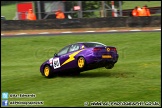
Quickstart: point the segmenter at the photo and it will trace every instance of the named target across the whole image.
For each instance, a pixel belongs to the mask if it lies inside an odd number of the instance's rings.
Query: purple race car
[[[67,46],[60,50],[57,54],[55,52],[54,57],[53,57],[44,62],[40,67],[40,71],[42,75],[49,78],[60,73],[69,73],[77,75],[84,71],[98,68],[103,67],[110,69],[114,67],[114,65],[118,60],[118,56],[116,48],[112,46],[108,46],[98,42],[79,42]]]

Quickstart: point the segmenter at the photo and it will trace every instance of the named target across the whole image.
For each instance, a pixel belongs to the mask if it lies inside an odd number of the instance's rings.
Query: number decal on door
[[[56,69],[60,67],[60,63],[59,58],[55,58],[54,60],[53,58],[53,65],[54,69]]]

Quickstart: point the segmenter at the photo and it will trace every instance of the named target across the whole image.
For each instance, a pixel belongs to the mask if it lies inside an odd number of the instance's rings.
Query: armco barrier
[[[24,20],[8,20],[2,21],[1,19],[1,31],[16,30],[29,30],[46,29],[57,29],[82,28],[96,28],[113,27],[161,27],[161,16],[153,16],[149,17],[113,17],[95,18],[90,18],[72,19],[68,19],[60,20],[56,19],[38,20],[34,21]]]

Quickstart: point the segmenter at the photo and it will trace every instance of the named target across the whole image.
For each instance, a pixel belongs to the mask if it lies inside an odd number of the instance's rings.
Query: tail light
[[[116,48],[114,47],[108,47],[107,50],[109,53],[111,51],[116,52]]]
[[[110,50],[111,51],[112,51],[116,52],[116,48],[115,47],[111,47]]]
[[[93,50],[94,52],[99,51],[102,49],[100,48],[93,48]]]

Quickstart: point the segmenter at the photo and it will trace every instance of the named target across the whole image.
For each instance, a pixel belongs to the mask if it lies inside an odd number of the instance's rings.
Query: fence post
[[[112,17],[114,17],[114,1],[111,1],[112,9]]]

